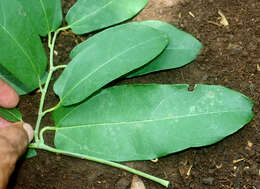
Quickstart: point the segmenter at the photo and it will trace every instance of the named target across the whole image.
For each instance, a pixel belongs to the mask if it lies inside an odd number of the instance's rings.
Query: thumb
[[[22,155],[26,149],[27,146],[32,139],[33,137],[33,131],[30,125],[26,123],[18,122],[13,124],[12,124],[9,126],[2,129],[0,129],[0,138],[4,138],[5,141],[10,144],[7,146],[11,146],[13,151],[14,150],[17,154],[18,156]],[[2,145],[0,145],[0,150],[5,147]]]
[[[10,176],[14,169],[16,162],[20,156],[24,153],[27,147],[27,146],[32,139],[33,137],[33,131],[30,125],[26,123],[19,122],[11,125],[5,128],[0,128],[0,188],[5,188],[8,182],[8,180]]]

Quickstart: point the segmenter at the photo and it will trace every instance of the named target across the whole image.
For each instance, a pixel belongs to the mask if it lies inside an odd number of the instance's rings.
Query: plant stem
[[[71,26],[69,24],[68,26],[62,27],[57,30],[57,32],[63,31],[71,28]]]
[[[57,105],[44,111],[42,114],[42,116],[45,116],[46,114],[55,110],[58,108],[59,108],[59,107],[61,103],[60,101]]]
[[[49,72],[44,86],[42,89],[41,82],[39,82],[39,84],[41,91],[41,96],[40,103],[36,125],[34,133],[35,141],[35,143],[30,144],[29,147],[30,148],[40,149],[56,153],[79,158],[88,160],[100,163],[121,169],[146,178],[158,183],[166,187],[168,187],[169,183],[169,181],[164,180],[145,173],[126,166],[121,164],[105,160],[98,158],[85,155],[66,151],[57,149],[54,148],[44,144],[44,142],[43,133],[47,130],[56,130],[56,128],[54,127],[45,127],[40,131],[40,135],[39,133],[41,121],[45,114],[46,114],[53,111],[59,107],[61,103],[60,101],[55,107],[43,111],[45,98],[54,70],[55,71],[58,69],[67,67],[64,65],[54,66],[53,62],[54,50],[55,43],[57,36],[59,32],[70,28],[70,26],[66,26],[61,28],[54,32],[53,39],[51,33],[48,34],[48,46],[50,49],[50,53]]]
[[[66,68],[68,66],[66,65],[60,65],[53,67],[55,68],[54,71],[56,71],[58,69]]]
[[[50,50],[51,46],[51,32],[48,32],[48,47]]]
[[[35,143],[39,142],[39,132],[41,121],[45,114],[55,109],[50,109],[44,112],[43,111],[45,98],[50,82],[54,71],[58,69],[59,68],[64,68],[64,65],[55,67],[53,63],[54,49],[56,39],[58,34],[61,30],[60,29],[55,32],[54,33],[53,39],[51,39],[51,34],[49,33],[48,37],[49,37],[48,41],[49,41],[50,54],[49,71],[44,87],[41,91],[42,91],[40,102],[39,110],[38,112],[38,116],[34,133]],[[55,108],[57,108],[56,106]]]
[[[76,157],[82,159],[84,159],[107,165],[124,170],[132,173],[143,177],[149,179],[162,185],[166,187],[168,187],[169,183],[169,181],[158,178],[140,171],[134,169],[121,164],[105,160],[98,158],[85,155],[71,152],[69,152],[62,150],[56,149],[52,147],[46,145],[42,143],[41,144],[35,145],[31,144],[30,148],[36,148],[52,152],[59,154],[68,155],[66,156]],[[54,130],[53,128],[52,130]]]

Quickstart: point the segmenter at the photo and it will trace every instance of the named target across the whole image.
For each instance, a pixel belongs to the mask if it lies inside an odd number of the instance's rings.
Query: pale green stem
[[[40,127],[40,124],[42,119],[45,114],[43,111],[45,98],[50,82],[52,77],[53,73],[56,69],[53,64],[54,48],[56,39],[58,34],[60,30],[59,28],[54,34],[52,41],[50,45],[50,58],[49,67],[49,71],[46,82],[45,83],[43,90],[42,88],[42,93],[40,101],[39,111],[38,112],[38,116],[34,133],[35,141],[36,142],[40,141],[39,140],[39,136],[38,135]],[[51,37],[51,35],[47,35],[50,37]],[[50,41],[51,41],[51,39],[47,39]]]
[[[42,113],[43,115],[41,116],[44,116],[48,113],[53,111],[60,107],[61,102],[60,101],[57,105],[51,108],[46,110]]]
[[[58,69],[62,69],[67,67],[67,65],[59,65],[54,67],[54,71],[56,71]]]
[[[42,94],[43,90],[41,80],[39,78],[39,85],[40,91]]]
[[[62,27],[57,30],[59,33],[59,31],[63,31],[71,28],[71,26],[69,24],[68,26]]]
[[[51,49],[51,32],[49,32],[48,35],[48,48]]]
[[[70,152],[53,148],[42,143],[41,144],[35,145],[31,144],[30,147],[33,148],[40,149],[52,152],[59,154],[67,155],[68,156],[75,157],[92,161],[103,164],[107,165],[124,170],[140,176],[148,179],[158,183],[166,187],[168,187],[169,183],[169,181],[161,179],[145,173],[132,168],[126,166],[118,163],[113,162],[98,158],[85,155],[77,153]]]

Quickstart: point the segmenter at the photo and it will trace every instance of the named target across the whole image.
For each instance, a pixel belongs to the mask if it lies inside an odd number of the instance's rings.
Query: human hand
[[[33,137],[33,130],[29,124],[20,122],[16,123],[12,123],[0,117],[0,189],[6,188],[9,178],[15,167],[15,165],[20,156],[25,152],[27,146]],[[11,108],[15,107],[18,103],[19,97],[13,88],[10,86],[0,78],[0,106],[6,108]]]

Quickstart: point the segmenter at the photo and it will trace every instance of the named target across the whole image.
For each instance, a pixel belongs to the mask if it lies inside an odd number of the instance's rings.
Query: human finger
[[[15,90],[7,83],[2,79],[0,77],[0,107],[9,108],[13,108],[17,105],[19,101],[19,97]]]
[[[32,140],[33,136],[33,131],[30,125],[25,123],[19,122],[11,125],[5,128],[0,128],[0,187],[1,189],[5,188],[8,182],[9,178],[15,167],[15,165],[18,159],[25,151],[29,142]]]

